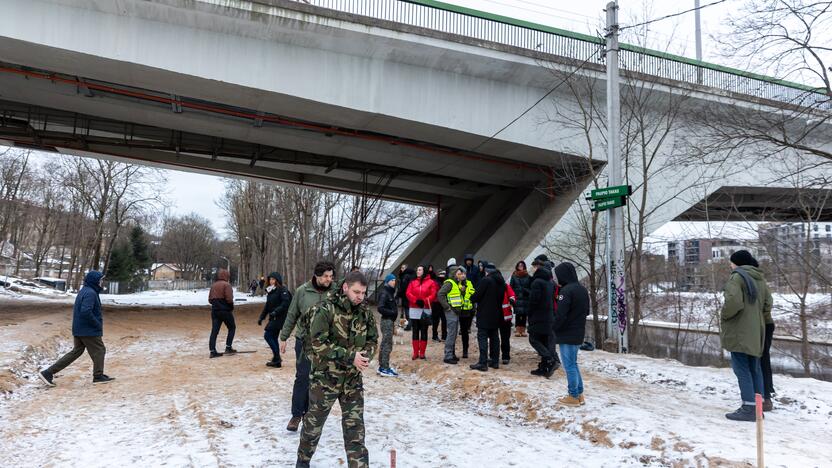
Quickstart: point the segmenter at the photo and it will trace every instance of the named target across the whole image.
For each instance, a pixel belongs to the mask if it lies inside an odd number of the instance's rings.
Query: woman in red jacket
[[[406,294],[409,305],[408,315],[412,325],[412,344],[413,352],[412,359],[425,359],[425,355],[428,336],[428,329],[432,323],[431,314],[431,303],[436,301],[436,296],[438,289],[436,282],[426,273],[426,268],[421,264],[416,271],[416,278],[411,281],[407,287]]]

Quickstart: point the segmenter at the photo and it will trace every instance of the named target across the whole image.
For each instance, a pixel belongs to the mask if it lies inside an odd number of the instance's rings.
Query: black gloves
[[[416,302],[416,305],[420,308],[424,308],[425,304],[423,300],[422,299],[418,299]]]
[[[260,326],[262,325],[263,319],[259,319],[257,323],[259,327]]]

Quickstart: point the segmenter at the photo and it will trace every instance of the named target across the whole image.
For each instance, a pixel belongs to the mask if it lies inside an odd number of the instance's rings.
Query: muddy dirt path
[[[91,386],[91,363],[86,354],[58,376],[56,388],[44,388],[32,377],[36,369],[50,363],[70,346],[71,309],[65,306],[0,312],[0,339],[10,344],[1,356],[0,384],[6,395],[0,400],[0,466],[292,466],[297,448],[297,435],[286,431],[294,372],[294,355],[284,355],[284,368],[274,369],[263,366],[270,353],[255,322],[261,306],[238,306],[236,349],[258,352],[208,360],[207,342],[210,324],[208,310],[197,308],[156,309],[112,308],[105,312],[105,342],[108,352],[105,372],[118,379],[112,384]],[[579,409],[556,408],[553,401],[565,391],[565,376],[561,370],[549,381],[527,374],[537,363],[527,343],[515,338],[512,364],[484,374],[466,369],[472,359],[451,367],[441,363],[441,344],[429,343],[427,361],[409,361],[409,336],[394,349],[393,359],[403,376],[399,379],[382,378],[369,371],[365,377],[367,440],[374,466],[385,466],[390,449],[398,450],[398,466],[563,466],[747,466],[739,460],[754,458],[745,429],[718,419],[733,405],[732,382],[723,369],[694,369],[645,358],[586,353],[580,357],[589,404]],[[798,407],[812,401],[809,396],[771,419],[775,428],[803,423],[803,436],[791,437],[785,431],[771,442],[783,446],[782,460],[800,460],[803,466],[822,466],[801,440],[823,440],[823,415]],[[337,404],[329,419],[313,466],[339,466],[345,463]],[[668,365],[657,377],[651,368]]]

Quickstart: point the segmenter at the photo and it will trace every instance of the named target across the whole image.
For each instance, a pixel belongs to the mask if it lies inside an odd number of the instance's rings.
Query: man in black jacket
[[[471,298],[472,302],[477,304],[476,320],[477,326],[477,338],[479,349],[479,362],[470,366],[472,370],[487,371],[489,367],[499,369],[500,346],[499,327],[503,320],[502,305],[506,286],[504,281],[498,280],[494,275],[489,275],[479,281],[479,286]],[[496,267],[485,262],[490,267],[488,271],[495,271]]]
[[[405,331],[411,331],[411,326],[408,314],[408,310],[410,305],[406,293],[409,284],[416,276],[416,272],[413,268],[409,268],[406,264],[403,264],[399,274],[397,296],[400,300],[401,307],[403,315],[406,321]]]
[[[589,313],[589,295],[587,290],[578,280],[576,270],[573,264],[566,262],[555,267],[555,274],[561,287],[557,300],[557,311],[552,329],[555,333],[568,383],[568,394],[558,400],[559,404],[566,406],[579,406],[584,404],[583,389],[583,383],[578,366],[577,359],[578,350],[584,339],[586,323],[586,318]]]
[[[553,341],[552,328],[554,317],[554,288],[553,277],[548,260],[544,255],[539,255],[532,263],[533,274],[528,305],[528,329],[529,341],[531,345],[539,355],[541,359],[537,369],[531,371],[531,375],[550,377],[558,367],[558,360]]]
[[[388,274],[384,280],[384,284],[379,292],[377,304],[378,304],[378,310],[381,316],[380,325],[382,336],[379,354],[379,363],[378,374],[385,377],[397,377],[398,375],[394,369],[390,367],[389,359],[393,346],[393,338],[395,323],[398,313],[395,297],[395,290],[397,281],[396,276],[392,274]]]
[[[273,353],[272,360],[265,364],[270,367],[280,368],[282,364],[279,347],[279,334],[286,319],[289,306],[291,302],[292,296],[284,285],[280,274],[276,272],[271,272],[267,278],[268,286],[266,287],[267,297],[266,302],[258,320],[258,325],[262,325],[262,323],[268,314],[268,321],[264,331],[264,337]]]

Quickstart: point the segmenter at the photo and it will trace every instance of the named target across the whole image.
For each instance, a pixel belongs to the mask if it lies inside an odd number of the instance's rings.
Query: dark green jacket
[[[766,317],[771,317],[772,301],[772,296],[761,271],[757,268],[750,266],[742,266],[737,269],[742,269],[750,278],[756,291],[756,299],[752,302],[749,296],[749,288],[740,272],[733,272],[724,288],[724,303],[720,318],[720,332],[721,344],[724,349],[731,352],[739,352],[758,357],[762,356],[764,343]]]
[[[366,303],[354,305],[349,301],[348,297],[339,291],[331,295],[327,300],[312,307],[309,312],[311,319],[309,326],[309,341],[311,349],[312,377],[316,380],[333,386],[361,384],[361,373],[355,366],[353,362],[357,353],[364,351],[366,356],[370,358],[375,355],[378,339],[378,334],[374,314]]]
[[[335,290],[335,282],[331,283],[330,288],[323,291],[317,291],[310,280],[297,288],[288,309],[287,317],[279,336],[280,341],[287,341],[294,330],[296,339],[304,340],[305,335],[305,331],[303,327],[297,326],[302,323],[301,318],[304,312],[308,311],[311,307],[326,299],[329,294]]]

